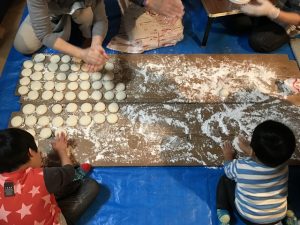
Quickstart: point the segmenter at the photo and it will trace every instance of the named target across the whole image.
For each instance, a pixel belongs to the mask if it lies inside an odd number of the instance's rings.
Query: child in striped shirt
[[[225,142],[223,149],[225,161],[224,169],[225,173],[220,179],[217,189],[217,213],[220,225],[230,225],[230,212],[235,212],[245,224],[250,225],[261,224],[274,225],[282,222],[289,225],[297,224],[297,219],[291,210],[288,210],[287,202],[288,184],[288,166],[287,162],[295,150],[296,143],[294,134],[288,127],[281,123],[269,120],[258,125],[254,130],[250,144],[240,137],[239,146],[249,157],[234,159],[234,152],[232,146],[229,142]]]

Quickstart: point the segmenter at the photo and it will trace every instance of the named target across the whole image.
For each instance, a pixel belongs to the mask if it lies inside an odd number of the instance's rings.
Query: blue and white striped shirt
[[[274,168],[266,166],[259,162],[257,162],[250,158],[242,158],[240,159],[236,159],[225,164],[224,170],[227,177],[236,181],[235,198],[235,205],[240,215],[247,220],[254,223],[264,224],[279,221],[285,217],[287,209],[287,199],[288,165],[286,164]]]

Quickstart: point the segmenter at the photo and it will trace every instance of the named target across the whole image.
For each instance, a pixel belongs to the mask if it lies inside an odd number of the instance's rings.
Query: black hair
[[[296,146],[296,142],[295,137],[291,129],[282,123],[270,120],[267,120],[257,126],[254,130],[251,141],[250,145],[255,153],[256,157],[264,164],[271,167],[275,167],[280,165],[286,162],[292,155],[294,151]]]
[[[8,128],[0,131],[0,173],[11,172],[17,169],[22,165],[26,163],[30,160],[29,148],[37,152],[38,149],[33,137],[31,134],[24,130],[16,128]]]

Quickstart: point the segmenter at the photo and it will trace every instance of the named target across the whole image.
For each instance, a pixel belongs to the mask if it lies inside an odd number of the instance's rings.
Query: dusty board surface
[[[220,146],[226,139],[231,139],[236,147],[236,135],[240,133],[249,136],[257,124],[267,119],[273,119],[282,121],[293,128],[299,140],[300,136],[298,132],[300,108],[289,103],[277,91],[274,81],[288,77],[299,77],[299,71],[293,61],[289,61],[286,56],[276,55],[117,55],[111,57],[115,65],[116,82],[125,82],[128,98],[119,103],[120,107],[118,123],[113,125],[106,123],[98,125],[92,124],[86,127],[67,128],[68,132],[75,141],[73,153],[79,162],[89,162],[96,166],[120,166],[191,165],[202,165],[217,166],[222,164],[223,159]],[[220,86],[226,86],[230,91],[228,98],[221,98],[216,89]],[[40,148],[49,149],[49,140],[39,140]],[[292,163],[298,163],[300,158],[299,148],[293,156]],[[62,112],[61,116],[65,119],[71,114]],[[47,104],[49,108],[55,102]],[[222,77],[222,84],[217,83]]]

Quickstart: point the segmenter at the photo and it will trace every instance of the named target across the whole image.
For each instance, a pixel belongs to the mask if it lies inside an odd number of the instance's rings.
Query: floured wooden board
[[[276,89],[275,81],[291,77],[299,77],[299,72],[296,64],[285,56],[279,55],[116,55],[111,57],[111,61],[114,65],[115,82],[124,82],[126,86],[127,99],[118,102],[120,109],[118,113],[119,121],[115,124],[98,124],[92,123],[86,127],[78,125],[72,128],[66,128],[70,136],[75,142],[73,152],[77,160],[81,162],[89,162],[96,166],[154,166],[159,165],[190,166],[198,165],[219,166],[224,162],[220,146],[226,140],[232,140],[236,148],[237,144],[236,136],[241,133],[249,137],[257,124],[268,119],[272,119],[284,122],[294,130],[298,140],[300,140],[299,127],[300,108],[285,101],[285,96]],[[65,112],[66,101],[62,101],[63,110],[60,115],[65,121],[71,114],[79,117],[83,114],[93,116],[96,112],[83,113],[79,111],[72,113]],[[50,149],[49,140],[42,140],[37,136],[40,148],[46,151]],[[56,102],[50,99],[47,103],[49,113],[45,114],[51,118],[55,117],[50,109]],[[291,163],[296,164],[300,161],[299,148],[292,157]],[[228,97],[220,96],[219,87],[229,89]],[[19,115],[26,117],[20,112],[15,112],[12,116]],[[37,106],[45,102],[32,102]],[[79,106],[85,101],[76,101]],[[38,134],[41,127],[35,127]],[[29,103],[25,99],[21,105]],[[24,124],[20,128],[29,129]],[[88,100],[92,105],[97,102]],[[105,101],[106,105],[112,101]],[[107,115],[108,111],[102,112]]]

